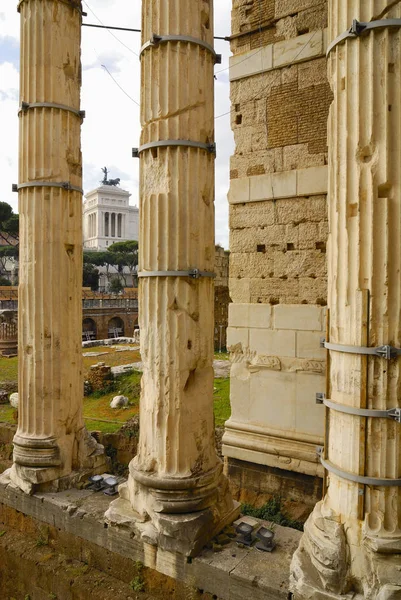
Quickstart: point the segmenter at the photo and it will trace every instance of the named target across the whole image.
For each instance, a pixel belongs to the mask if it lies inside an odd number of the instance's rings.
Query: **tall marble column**
[[[131,462],[128,484],[121,492],[123,499],[129,501],[139,520],[151,519],[153,527],[153,540],[161,546],[192,554],[236,515],[236,511],[215,449],[213,407],[213,320],[214,284],[211,275],[214,270],[214,151],[209,145],[214,143],[213,18],[212,0],[144,0],[142,6],[142,43],[147,44],[154,34],[161,36],[189,36],[189,40],[159,40],[142,50],[141,98],[142,146],[156,142],[152,148],[140,148],[140,320],[143,372],[140,411],[140,438],[137,457]],[[191,269],[199,269],[204,275],[195,279],[188,275]],[[109,519],[121,503],[117,501],[108,513]],[[186,142],[195,142],[194,148]]]
[[[329,119],[329,311],[329,344],[353,346],[353,354],[341,348],[330,349],[329,402],[339,405],[327,409],[327,437],[324,460],[328,470],[328,487],[324,499],[316,507],[305,527],[305,533],[292,562],[291,585],[295,599],[336,599],[354,593],[358,597],[386,600],[399,598],[401,593],[401,424],[391,418],[343,413],[344,409],[369,409],[385,411],[401,406],[401,357],[394,352],[389,360],[381,356],[365,354],[356,347],[401,346],[401,28],[388,26],[375,29],[339,43],[330,53],[328,63],[329,79],[335,96]],[[352,26],[353,19],[364,22],[401,17],[401,3],[389,3],[385,0],[329,0],[329,40],[333,40]]]
[[[27,492],[70,485],[80,469],[100,466],[104,463],[102,449],[85,430],[82,415],[83,384],[81,335],[82,321],[82,165],[80,145],[81,114],[80,107],[81,65],[80,60],[81,4],[79,0],[21,0],[18,6],[21,16],[19,191],[20,235],[19,334],[19,416],[18,429],[14,438],[14,462],[11,472],[11,479]]]

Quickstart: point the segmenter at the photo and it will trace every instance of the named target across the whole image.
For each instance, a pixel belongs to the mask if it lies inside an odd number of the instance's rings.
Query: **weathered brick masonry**
[[[315,454],[315,446],[323,441],[323,413],[314,403],[314,392],[324,390],[325,354],[319,348],[319,338],[324,334],[327,291],[326,243],[328,234],[327,215],[327,117],[332,98],[326,72],[327,0],[233,0],[230,74],[232,111],[231,124],[235,139],[235,152],[231,159],[230,210],[230,293],[233,303],[230,315],[227,345],[231,346],[233,359],[231,403],[232,413],[223,442],[229,468],[237,470],[239,460],[300,473],[307,477],[322,476]],[[245,468],[237,483],[241,489],[247,486]],[[299,486],[295,481],[287,487]],[[274,305],[281,311],[270,310]]]
[[[326,60],[323,55],[297,64],[285,63],[282,67],[232,81],[231,88],[232,110],[232,124],[236,146],[231,162],[231,180],[327,165],[327,120],[331,94],[326,75]],[[232,281],[232,301],[272,303],[308,303],[325,305],[327,292],[326,259],[327,220],[325,195],[313,196],[290,196],[283,199],[274,199],[274,190],[269,190],[272,197],[260,203],[230,204],[231,251],[230,266],[232,280],[249,278],[249,293],[240,292],[245,286]],[[234,2],[232,25],[233,35],[270,24],[269,29],[233,39],[232,50],[235,56],[241,56],[246,51],[258,49],[260,53],[263,45],[272,44],[315,33],[315,39],[327,25],[327,1],[238,0]],[[303,60],[301,43],[298,59]],[[245,68],[248,59],[240,65]]]

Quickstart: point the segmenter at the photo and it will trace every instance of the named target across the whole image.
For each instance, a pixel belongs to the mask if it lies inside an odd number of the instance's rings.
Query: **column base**
[[[63,453],[56,444],[56,440],[52,438],[44,440],[28,440],[16,435],[14,439],[14,461],[9,474],[11,481],[25,493],[31,495],[38,492],[57,492],[76,487],[82,482],[87,480],[89,476],[107,471],[109,466],[109,460],[104,453],[104,447],[96,442],[86,429],[82,428],[76,433],[73,445],[73,456],[68,456],[68,461],[63,459]],[[70,448],[69,443],[65,447]]]
[[[198,489],[188,486],[192,479],[170,479],[170,491],[167,487],[169,480],[150,476],[143,473],[139,476],[132,461],[130,465],[130,476],[127,482],[119,487],[120,497],[111,503],[104,517],[111,525],[130,528],[146,542],[161,549],[179,553],[189,557],[195,557],[206,544],[226,526],[238,518],[240,511],[240,504],[232,500],[229,490],[227,479],[222,475],[220,466],[214,471],[195,479],[200,485]],[[147,486],[149,477],[153,480],[154,487]]]
[[[347,542],[344,526],[334,518],[330,518],[322,515],[322,502],[319,502],[305,525],[304,533],[299,546],[293,556],[290,574],[290,587],[294,600],[359,600],[367,599],[376,600],[399,600],[401,596],[400,554],[381,553],[373,550],[366,537],[363,542],[352,550]]]

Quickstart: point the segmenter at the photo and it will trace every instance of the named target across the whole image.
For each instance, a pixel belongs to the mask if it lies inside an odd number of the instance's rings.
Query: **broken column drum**
[[[295,599],[340,598],[355,592],[360,597],[384,600],[399,598],[401,593],[400,553],[401,549],[401,428],[400,420],[401,362],[401,181],[401,4],[378,0],[329,0],[329,40],[336,40],[328,49],[328,73],[334,96],[329,121],[329,322],[327,347],[330,351],[328,396],[326,403],[326,443],[321,463],[327,468],[328,487],[323,501],[318,504],[305,526],[305,533],[292,562],[291,586]],[[348,30],[354,19],[352,30],[340,40],[336,37]]]
[[[213,48],[213,9],[211,0],[144,0],[142,22],[141,145],[138,151],[140,162],[140,322],[143,368],[138,455],[131,463],[128,483],[120,492],[123,499],[129,501],[138,520],[152,520],[154,542],[163,547],[191,554],[236,514],[214,443],[213,390],[213,276],[215,256],[214,229],[214,93],[213,67],[217,57]],[[108,514],[110,519],[121,501],[117,499]]]
[[[83,388],[81,334],[82,311],[82,166],[80,143],[81,112],[80,107],[81,66],[80,62],[81,4],[79,0],[21,0],[18,7],[21,17],[19,186],[20,239],[19,332],[19,420],[14,442],[14,462],[11,472],[11,479],[25,491],[32,492],[52,482],[56,488],[74,472],[103,463],[102,450],[85,430],[82,415]]]

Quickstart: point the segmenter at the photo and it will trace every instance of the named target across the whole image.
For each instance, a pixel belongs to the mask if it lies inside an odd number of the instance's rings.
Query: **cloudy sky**
[[[83,83],[81,108],[87,112],[82,129],[82,144],[84,167],[84,187],[85,193],[97,186],[103,175],[100,169],[106,165],[112,178],[120,177],[122,187],[132,192],[131,203],[138,204],[138,174],[139,160],[131,158],[131,148],[138,145],[140,128],[138,103],[140,94],[139,64],[140,34],[103,30],[83,27],[82,50]],[[16,10],[16,0],[1,0],[0,11],[0,200],[8,202],[17,211],[17,195],[11,192],[11,185],[18,181],[18,143],[19,31],[19,16]],[[228,215],[227,194],[229,182],[229,159],[233,146],[229,114],[216,119],[217,158],[216,163],[216,241],[228,248]],[[115,26],[140,28],[141,0],[90,0],[82,3],[88,15],[83,22],[102,23]],[[228,73],[229,43],[222,41],[215,41],[216,51],[223,55],[223,63],[215,67],[216,74],[215,89],[216,93],[215,108],[217,117],[230,110]],[[230,18],[231,0],[215,0],[215,36],[226,36],[230,34]]]

